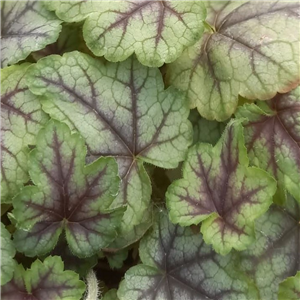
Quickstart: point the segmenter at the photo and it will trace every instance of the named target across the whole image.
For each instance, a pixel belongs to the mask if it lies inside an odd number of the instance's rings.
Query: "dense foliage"
[[[31,1],[1,1],[1,286],[2,300],[195,300],[300,300],[300,8],[299,1],[151,1],[139,0]]]

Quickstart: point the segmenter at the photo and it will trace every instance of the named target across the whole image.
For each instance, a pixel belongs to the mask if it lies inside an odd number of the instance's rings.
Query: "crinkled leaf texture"
[[[182,93],[171,87],[165,91],[161,75],[158,69],[143,67],[133,56],[121,63],[104,63],[78,52],[66,53],[63,57],[51,56],[40,60],[28,73],[28,83],[33,93],[46,96],[49,100],[43,101],[43,109],[54,118],[66,122],[72,130],[78,130],[85,140],[91,160],[100,156],[112,156],[117,160],[119,167],[119,173],[122,180],[121,191],[112,206],[128,205],[124,215],[120,234],[122,238],[115,247],[123,247],[139,239],[151,224],[152,217],[150,200],[151,190],[151,184],[143,163],[147,162],[163,168],[174,168],[184,159],[186,151],[192,140],[192,128],[188,118],[189,110]]]
[[[252,284],[248,284],[248,279],[243,274],[236,271],[231,261],[232,255],[223,256],[219,255],[212,250],[210,246],[206,245],[200,235],[195,233],[189,228],[183,228],[178,225],[173,225],[169,220],[166,211],[158,213],[153,227],[141,241],[139,251],[142,262],[142,264],[133,267],[126,272],[124,281],[122,282],[118,291],[118,297],[122,300],[180,300],[184,299],[193,300],[204,300],[208,299],[227,300],[258,299]]]
[[[247,272],[254,281],[259,292],[259,297],[256,299],[271,300],[277,300],[278,287],[281,281],[286,279],[287,277],[296,275],[300,270],[300,204],[289,196],[284,206],[274,205],[261,217],[256,221],[256,240],[254,244],[249,247],[246,251],[240,252],[241,260],[239,263],[243,271]],[[286,296],[279,298],[281,300],[294,299]]]
[[[83,31],[84,37],[87,45],[95,55],[102,56],[111,61],[122,61],[128,58],[131,54],[135,53],[138,59],[142,64],[153,67],[157,67],[175,60],[187,46],[193,45],[201,36],[203,31],[203,21],[206,15],[206,11],[204,5],[201,1],[146,1],[142,0],[124,1],[112,1],[54,1],[48,4],[49,9],[54,10],[58,16],[67,22],[76,22],[85,20]]]
[[[1,285],[5,284],[6,283],[12,279],[16,263],[15,262],[13,258],[14,257],[16,252],[13,243],[11,239],[11,235],[7,230],[4,225],[1,221]]]
[[[208,119],[225,120],[235,112],[238,101],[238,94],[249,99],[257,99],[264,100],[272,98],[277,92],[285,93],[296,87],[299,82],[300,37],[299,32],[300,9],[298,1],[266,1],[258,3],[254,1],[243,2],[239,1],[207,1],[208,17],[207,22],[213,28],[203,35],[201,41],[185,50],[179,59],[167,66],[166,81],[186,92],[191,107],[197,107],[201,115]]]
[[[222,137],[214,148],[209,144],[197,144],[190,149],[183,167],[183,178],[176,181],[169,187],[166,195],[168,208],[170,209],[170,218],[172,222],[185,226],[202,223],[201,228],[205,242],[212,245],[218,253],[225,255],[233,248],[237,250],[245,250],[254,240],[254,220],[265,212],[271,204],[276,188],[276,182],[264,171],[257,168],[248,167],[248,158],[244,144],[243,129],[239,121],[231,120],[228,124]]]
[[[42,110],[38,97],[30,92],[26,84],[24,76],[30,64],[23,64],[5,68],[1,70],[1,202],[11,203],[12,199],[29,179],[27,162],[29,150],[28,145],[35,145],[35,137],[42,126],[48,119],[46,115]]]
[[[55,246],[62,231],[65,230],[67,241],[72,252],[79,257],[88,257],[98,253],[100,249],[107,246],[115,238],[122,214],[122,208],[111,212],[107,210],[118,193],[119,183],[117,164],[113,158],[100,158],[89,165],[85,166],[86,147],[83,139],[76,133],[72,135],[67,125],[54,121],[49,121],[44,129],[40,131],[37,137],[37,146],[30,154],[29,166],[30,177],[35,186],[27,186],[14,198],[13,203],[14,207],[13,214],[19,228],[14,235],[14,239],[17,250],[23,252],[28,256],[42,255],[51,251]]]
[[[63,262],[59,256],[49,256],[42,262],[38,259],[32,264],[30,269],[25,270],[21,264],[17,266],[13,279],[1,288],[1,299],[4,300],[62,300],[80,300],[85,288],[85,284],[79,280],[79,276],[73,271],[64,271],[64,267]]]
[[[294,276],[288,278],[281,283],[279,287],[278,298],[278,300],[285,300],[287,299],[292,300],[296,300],[300,299],[300,272],[296,272],[298,273]]]
[[[42,49],[47,45],[56,41],[61,30],[61,20],[58,19],[53,12],[48,11],[44,6],[42,1],[31,1],[1,1],[1,67],[14,64],[24,59],[33,51]]]
[[[286,199],[285,190],[287,190],[300,202],[300,87],[298,87],[287,94],[278,94],[272,99],[266,102],[257,102],[257,104],[246,104],[238,110],[236,116],[246,118],[244,122],[245,131],[245,140],[249,155],[250,163],[267,171],[278,180],[278,199]]]

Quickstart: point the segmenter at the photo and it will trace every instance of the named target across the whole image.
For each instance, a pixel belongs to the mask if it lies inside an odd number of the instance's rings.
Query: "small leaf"
[[[66,238],[71,251],[76,255],[83,258],[91,256],[98,253],[100,249],[107,246],[116,237],[116,229],[121,218],[122,209],[111,212],[108,209],[118,192],[119,184],[117,165],[113,158],[100,158],[88,166],[84,165],[86,153],[84,142],[78,134],[71,135],[69,128],[65,124],[54,121],[50,121],[45,128],[40,131],[37,137],[37,147],[30,153],[30,176],[36,186],[27,186],[13,200],[14,209],[13,214],[17,222],[17,226],[24,230],[17,230],[14,235],[16,248],[28,256],[42,255],[51,251],[57,243],[62,230],[66,230]]]
[[[81,281],[76,273],[72,271],[64,271],[63,263],[60,257],[56,256],[50,256],[42,262],[38,259],[31,265],[31,269],[25,271],[22,265],[18,265],[13,279],[1,288],[1,300],[44,300],[48,299],[55,300],[80,300],[85,288],[85,284]]]
[[[124,261],[127,259],[128,255],[128,249],[123,249],[115,253],[104,252],[104,254],[106,257],[108,261],[109,265],[111,269],[120,269],[123,265]]]
[[[16,252],[10,234],[5,227],[5,226],[1,221],[1,285],[5,284],[12,279],[16,263],[15,262],[13,258],[14,257]]]
[[[267,1],[260,3],[253,1],[244,2],[238,1],[206,1],[208,12],[207,22],[211,28],[203,36],[201,41],[185,50],[181,57],[167,67],[166,82],[186,92],[191,108],[196,107],[202,116],[208,119],[225,120],[235,112],[238,102],[238,94],[246,98],[264,100],[272,98],[277,92],[286,93],[299,84],[299,62],[300,36],[298,31],[300,16],[298,3],[291,1]]]
[[[237,112],[237,117],[247,118],[244,124],[245,130],[245,139],[251,164],[264,169],[277,179],[278,183],[278,194],[282,195],[281,199],[286,199],[285,192],[286,189],[300,202],[300,87],[298,87],[287,94],[279,94],[272,99],[266,102],[258,102],[257,105],[253,104],[247,104],[239,108]]]
[[[119,299],[117,295],[117,291],[116,289],[112,289],[108,291],[101,300],[119,300]]]
[[[172,222],[185,226],[202,223],[201,230],[205,242],[212,245],[218,253],[225,255],[233,248],[237,250],[245,250],[254,240],[254,227],[253,221],[267,210],[271,204],[276,188],[276,183],[267,173],[257,168],[248,167],[248,160],[240,122],[233,120],[228,124],[222,137],[214,148],[208,144],[198,144],[190,149],[183,167],[183,179],[173,182],[166,194],[168,206],[170,210],[170,218]]]
[[[240,265],[243,271],[246,271],[256,284],[260,296],[256,299],[271,300],[277,300],[278,287],[281,281],[290,276],[294,276],[300,269],[300,262],[299,258],[300,248],[300,205],[291,197],[288,198],[284,206],[274,205],[261,217],[256,222],[256,232],[255,230],[256,239],[255,243],[249,247],[247,251],[240,252],[241,258]],[[280,300],[292,299],[286,296]]]
[[[1,1],[1,67],[14,64],[24,59],[33,51],[42,49],[47,45],[56,41],[61,29],[61,22],[63,21],[58,20],[54,13],[46,10],[43,5],[42,1],[31,1]]]
[[[27,71],[29,64],[23,64],[5,68],[1,70],[1,130],[2,134],[1,141],[1,202],[11,203],[12,199],[29,179],[28,173],[27,158],[29,150],[28,145],[35,145],[35,138],[42,125],[45,124],[48,118],[41,108],[39,98],[30,92],[24,79],[25,73]]]
[[[203,31],[203,21],[206,15],[204,4],[200,1],[138,1],[104,1],[100,2],[94,1],[56,1],[48,6],[51,10],[55,10],[56,14],[66,22],[76,22],[84,20],[83,33],[87,45],[94,54],[98,56],[103,56],[107,59],[115,62],[124,60],[134,53],[142,64],[153,67],[157,67],[175,60],[187,46],[193,45],[201,36]]]
[[[300,298],[300,272],[296,272],[298,273],[293,277],[290,277],[285,280],[279,285],[278,300],[287,300],[285,299],[294,300],[299,300]]]
[[[43,109],[54,118],[67,123],[72,130],[79,131],[86,142],[90,160],[103,156],[113,157],[117,160],[119,168],[119,174],[122,180],[121,191],[111,207],[116,207],[126,204],[127,208],[122,220],[121,230],[119,234],[121,240],[116,241],[116,248],[125,247],[139,239],[149,227],[152,221],[152,212],[150,203],[151,191],[150,179],[142,163],[146,162],[164,168],[174,168],[184,159],[186,151],[191,142],[192,136],[192,128],[188,119],[189,110],[184,100],[183,94],[171,87],[165,91],[161,75],[158,69],[144,67],[133,57],[121,63],[104,63],[78,52],[65,53],[64,57],[54,56],[47,57],[39,61],[28,73],[28,81],[31,91],[37,94],[45,96],[49,99],[43,102]]]
[[[183,228],[178,225],[173,225],[169,220],[165,211],[157,214],[156,220],[151,231],[146,234],[141,241],[139,251],[142,262],[142,264],[133,267],[126,272],[124,281],[120,285],[118,292],[118,297],[122,300],[148,300],[152,299],[179,300],[186,299],[193,300],[216,299],[221,300],[238,299],[257,299],[256,293],[248,283],[246,277],[241,273],[237,273],[231,261],[232,257],[231,254],[223,257],[215,253],[210,246],[206,245],[200,235],[195,235],[190,228]]]

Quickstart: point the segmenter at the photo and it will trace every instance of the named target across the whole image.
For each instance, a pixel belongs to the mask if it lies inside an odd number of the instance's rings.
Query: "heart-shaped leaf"
[[[61,29],[61,21],[57,18],[53,12],[49,12],[43,5],[43,1],[1,1],[1,67],[14,64],[21,60],[25,59],[31,52],[42,49],[47,45],[56,41]]]
[[[205,242],[212,245],[217,252],[225,255],[233,248],[240,250],[246,249],[254,240],[254,230],[253,221],[267,210],[271,204],[276,188],[276,183],[266,172],[256,168],[248,167],[248,158],[244,144],[243,129],[239,121],[234,120],[229,122],[222,137],[214,148],[209,144],[198,144],[190,149],[183,167],[183,178],[173,182],[166,194],[168,206],[170,210],[170,218],[172,222],[185,226],[202,223],[201,230]]]
[[[83,29],[84,38],[88,46],[95,55],[102,56],[111,61],[123,61],[135,52],[139,61],[146,66],[156,67],[175,60],[187,46],[193,45],[201,36],[203,31],[203,21],[206,15],[204,4],[200,1],[153,1],[135,0],[133,1],[55,1],[48,4],[48,8],[55,11],[58,16],[67,22],[78,22],[86,19]]]
[[[148,300],[152,299],[179,300],[185,299],[194,300],[216,299],[220,300],[245,299],[258,299],[256,293],[251,284],[249,286],[246,278],[243,274],[236,271],[231,261],[233,255],[221,256],[213,251],[210,246],[206,245],[200,235],[195,233],[189,228],[183,228],[178,225],[173,225],[169,220],[166,212],[162,211],[158,215],[151,231],[141,240],[139,251],[142,262],[142,264],[133,267],[126,272],[125,279],[121,284],[118,293],[119,300]]]
[[[120,235],[123,239],[116,247],[123,247],[139,239],[149,227],[152,217],[150,201],[151,189],[150,181],[142,162],[150,163],[163,168],[174,168],[184,159],[186,151],[192,140],[192,129],[188,118],[189,110],[184,100],[183,94],[171,87],[165,90],[160,72],[156,69],[144,67],[133,57],[121,63],[104,63],[94,59],[87,55],[76,52],[66,53],[63,57],[53,56],[42,59],[28,72],[28,83],[33,93],[46,96],[50,99],[43,102],[43,108],[54,118],[65,122],[73,129],[79,131],[86,141],[90,159],[102,156],[113,156],[117,160],[122,184],[120,193],[114,202],[113,207],[127,204],[127,209],[123,218],[122,229]]]
[[[279,94],[269,101],[265,102],[257,102],[257,104],[247,104],[240,108],[237,113],[237,117],[247,118],[244,124],[245,139],[251,164],[264,169],[277,179],[278,183],[278,191],[279,199],[285,199],[285,191],[286,189],[300,202],[300,87],[297,88],[286,94]]]
[[[280,282],[290,276],[294,276],[300,269],[300,205],[290,196],[284,206],[273,205],[266,214],[257,220],[256,225],[256,241],[248,250],[240,253],[242,259],[240,265],[253,279],[259,292],[260,297],[256,299],[271,300],[277,300],[278,287]],[[281,300],[291,299],[286,295]]]
[[[28,173],[27,158],[29,150],[28,145],[35,145],[35,137],[41,127],[48,119],[46,115],[42,110],[39,98],[30,92],[24,80],[24,75],[30,64],[23,64],[5,68],[1,70],[1,159],[1,202],[10,203],[20,189],[29,179]]]
[[[13,258],[14,257],[16,252],[13,243],[11,239],[11,235],[7,230],[4,225],[1,221],[1,285],[5,284],[6,283],[12,279],[16,263],[15,262]]]
[[[80,300],[85,288],[85,284],[79,280],[79,276],[73,271],[64,271],[64,266],[60,257],[56,256],[48,256],[42,263],[40,260],[36,260],[31,266],[31,268],[25,271],[22,265],[18,265],[13,279],[1,288],[1,299],[4,300],[51,300]]]
[[[249,99],[257,99],[264,100],[272,98],[277,92],[285,93],[297,86],[300,80],[299,76],[300,38],[299,31],[300,11],[298,1],[266,1],[258,4],[254,1],[243,2],[237,1],[207,1],[208,15],[207,23],[211,26],[210,30],[202,36],[201,41],[185,50],[181,57],[173,63],[167,66],[166,81],[186,92],[191,107],[197,107],[201,115],[208,119],[225,120],[233,114],[238,102],[238,94]]]
[[[281,283],[280,283],[278,295],[278,300],[285,300],[287,299],[292,300],[296,300],[300,299],[300,272],[296,272],[298,273],[294,276],[288,278]]]
[[[121,218],[121,210],[111,212],[106,211],[118,193],[119,182],[117,165],[113,158],[100,158],[88,166],[84,166],[86,151],[83,139],[77,134],[71,135],[70,129],[65,124],[54,121],[50,121],[45,128],[40,131],[37,137],[37,147],[31,152],[29,164],[31,179],[36,186],[27,186],[14,198],[13,203],[14,207],[13,214],[19,228],[14,235],[16,248],[28,256],[42,255],[52,251],[63,229],[66,233],[66,238],[72,252],[79,257],[88,257],[98,253],[100,249],[107,246],[116,237],[116,229]]]

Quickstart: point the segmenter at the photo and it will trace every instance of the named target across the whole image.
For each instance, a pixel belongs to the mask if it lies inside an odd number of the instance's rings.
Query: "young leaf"
[[[190,228],[183,228],[178,225],[173,225],[169,220],[165,211],[159,213],[151,231],[141,240],[139,252],[142,262],[142,264],[133,267],[126,272],[125,279],[121,284],[118,293],[119,300],[145,300],[156,299],[173,300],[192,299],[190,300],[211,299],[225,300],[234,299],[257,299],[256,293],[248,283],[246,277],[241,273],[237,273],[231,262],[231,254],[224,257],[219,255],[212,251],[211,247],[205,244],[200,235],[195,235]]]
[[[253,221],[267,210],[271,204],[276,188],[276,183],[267,173],[259,169],[248,167],[248,160],[240,121],[231,121],[227,126],[222,137],[214,148],[208,144],[198,144],[190,149],[183,167],[183,178],[172,183],[167,192],[167,204],[170,210],[170,218],[172,222],[185,226],[202,223],[201,230],[205,242],[212,245],[218,253],[225,255],[233,248],[239,250],[245,250],[254,240],[254,230]]]
[[[42,49],[47,45],[55,42],[61,29],[61,21],[57,18],[53,12],[49,12],[43,5],[42,1],[1,1],[1,67],[14,64],[21,60],[25,59],[31,52]]]
[[[83,29],[84,38],[88,46],[95,55],[102,56],[111,61],[123,61],[135,52],[139,61],[146,66],[157,67],[175,60],[187,46],[193,45],[201,36],[203,31],[203,21],[206,15],[205,7],[201,1],[143,1],[139,0],[131,1],[111,1],[98,2],[94,1],[54,1],[49,6],[50,10],[55,10],[56,14],[66,22],[78,22],[86,19]]]
[[[1,202],[5,202],[10,203],[20,189],[29,179],[28,173],[27,158],[29,150],[28,145],[34,145],[36,135],[41,127],[48,119],[46,115],[42,110],[39,98],[30,92],[24,80],[24,75],[30,64],[21,64],[23,65],[12,66],[1,70],[1,161]]]
[[[116,289],[112,289],[108,291],[101,300],[119,300],[119,299],[117,295],[117,291]]]
[[[300,202],[300,87],[297,88],[286,94],[279,94],[269,101],[265,102],[258,102],[257,105],[253,104],[247,104],[239,108],[236,116],[248,119],[244,122],[245,132],[245,139],[251,163],[267,171],[277,179],[279,188],[278,195],[284,195],[280,199],[285,199],[285,188]]]
[[[257,220],[256,225],[256,241],[248,250],[240,253],[242,258],[241,266],[253,279],[259,291],[260,299],[269,300],[277,300],[278,285],[283,280],[290,276],[294,276],[300,269],[300,262],[299,258],[300,248],[300,205],[290,196],[284,206],[273,205],[266,214]],[[286,296],[281,300],[291,299]]]
[[[11,235],[7,230],[4,225],[1,221],[1,285],[5,284],[12,279],[15,267],[15,262],[13,258],[14,257],[16,252],[13,243],[11,239]]]
[[[123,247],[139,239],[148,228],[150,224],[152,216],[150,204],[151,188],[149,177],[143,165],[143,161],[164,168],[174,168],[184,159],[187,148],[191,144],[192,134],[192,128],[188,119],[189,110],[184,100],[183,94],[171,87],[165,90],[159,70],[144,67],[133,57],[121,63],[103,63],[96,60],[87,55],[76,52],[66,53],[63,57],[53,56],[42,59],[28,72],[28,81],[31,91],[40,95],[45,95],[49,100],[43,102],[43,108],[54,118],[65,122],[74,130],[78,130],[85,139],[91,159],[101,156],[112,156],[117,160],[122,181],[121,190],[112,207],[128,204],[123,219],[121,235],[126,240],[121,243]]]
[[[300,299],[300,272],[296,272],[298,273],[293,277],[290,277],[285,280],[279,285],[278,300],[285,300],[287,299],[292,300],[296,300]]]
[[[1,300],[44,300],[48,299],[55,300],[80,300],[85,288],[85,284],[81,281],[76,273],[72,271],[64,271],[64,266],[60,257],[56,256],[49,256],[42,262],[38,259],[31,265],[31,269],[25,271],[22,265],[18,265],[13,279],[1,288]]]
[[[117,165],[113,158],[100,158],[88,166],[84,165],[86,153],[84,142],[78,134],[71,135],[69,128],[65,124],[54,121],[50,121],[45,128],[40,131],[37,137],[37,147],[31,153],[29,162],[31,179],[36,186],[27,186],[13,200],[14,209],[13,214],[20,229],[14,234],[16,248],[28,256],[42,255],[47,253],[53,249],[63,229],[66,233],[66,238],[71,251],[77,256],[85,258],[97,253],[102,247],[106,247],[115,237],[122,211],[118,210],[111,213],[107,210],[118,192],[119,184]]]
[[[299,3],[290,1],[267,1],[260,3],[253,1],[244,2],[236,1],[207,1],[208,17],[207,22],[211,27],[210,31],[204,34],[201,41],[185,50],[179,59],[167,66],[166,81],[186,92],[191,107],[197,107],[201,115],[208,119],[225,120],[234,113],[238,102],[238,94],[249,99],[257,99],[264,100],[272,98],[277,92],[284,93],[297,86],[299,82],[299,62],[300,36],[298,31],[299,25]]]

